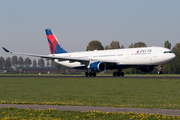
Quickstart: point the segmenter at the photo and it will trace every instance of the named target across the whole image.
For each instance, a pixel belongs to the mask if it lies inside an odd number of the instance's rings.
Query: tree
[[[47,60],[47,67],[51,66],[50,65],[49,60]]]
[[[180,43],[176,43],[176,44],[172,49],[172,51],[176,54],[176,58],[171,62],[163,66],[162,72],[166,74],[180,74],[180,61],[179,63],[180,59]]]
[[[56,66],[56,62],[54,62],[51,58],[51,67],[55,67]]]
[[[147,47],[145,43],[143,42],[138,42],[134,44],[133,43],[127,48],[134,48],[143,47]]]
[[[163,68],[163,70],[164,68],[163,73],[169,73],[170,75],[170,64],[168,64],[164,66]],[[171,49],[171,42],[170,44],[168,40],[164,42],[164,47],[170,49]],[[166,72],[164,71],[167,70]]]
[[[105,48],[106,50],[109,49],[120,49],[120,46],[119,41],[112,41],[108,47],[108,44]]]
[[[147,47],[145,43],[143,42],[138,42],[134,44],[134,48],[143,47]]]
[[[44,63],[44,58],[43,60],[42,58],[38,60],[38,66],[40,67],[44,67],[45,66]]]
[[[172,49],[173,53],[175,51],[179,51],[180,49],[180,43],[176,43],[176,44]]]
[[[26,67],[29,67],[32,63],[32,62],[28,57],[26,58],[24,63]]]
[[[3,57],[0,57],[0,69],[3,69],[4,67],[4,65],[5,61]]]
[[[133,48],[134,46],[132,42],[131,45],[130,44],[128,48]]]
[[[113,49],[120,49],[120,46],[119,41],[112,41],[110,45],[110,48]]]
[[[11,58],[9,57],[7,57],[5,61],[5,65],[4,65],[6,69],[10,69],[11,67]]]
[[[20,55],[18,63],[19,65],[19,67],[23,67],[24,62],[22,57]]]
[[[124,45],[121,45],[120,49],[124,49],[125,48]]]
[[[106,50],[110,49],[108,45],[106,45],[104,49]]]
[[[164,42],[164,47],[170,49],[171,49],[171,42],[170,44],[168,40]]]
[[[163,73],[167,74],[171,73],[169,74],[180,74],[180,61],[179,63],[180,59],[180,50],[176,51],[173,52],[176,54],[176,58],[171,62],[167,64],[164,65],[162,71]]]
[[[90,42],[89,43],[86,49],[86,51],[100,50],[104,50],[103,46],[102,46],[101,42],[97,41],[98,40],[94,40]]]
[[[18,64],[18,60],[17,56],[13,56],[12,58],[12,62],[11,60],[13,66],[16,68]]]
[[[37,67],[37,64],[35,58],[33,61],[33,67]]]

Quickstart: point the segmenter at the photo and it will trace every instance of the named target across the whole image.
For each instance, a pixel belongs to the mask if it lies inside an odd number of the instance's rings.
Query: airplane
[[[50,50],[51,54],[47,55],[32,54],[24,53],[12,52],[8,50],[4,47],[2,48],[7,52],[13,54],[23,55],[37,57],[43,58],[50,59],[54,60],[57,63],[70,68],[87,70],[87,72],[85,72],[85,76],[88,77],[95,77],[97,72],[101,72],[107,70],[112,70],[116,68],[117,72],[113,72],[113,77],[119,76],[123,77],[125,73],[121,71],[127,68],[134,67],[139,70],[143,72],[151,72],[154,70],[155,66],[160,66],[159,73],[162,73],[161,70],[162,65],[166,64],[170,62],[174,59],[175,59],[176,55],[169,49],[161,47],[152,47],[130,48],[121,49],[101,50],[88,51],[78,52],[69,52],[65,51],[53,33],[51,29],[45,29]]]

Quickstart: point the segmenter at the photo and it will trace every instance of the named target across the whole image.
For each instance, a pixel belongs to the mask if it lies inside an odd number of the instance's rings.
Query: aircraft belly
[[[81,63],[79,62],[74,62],[70,63],[69,61],[63,61],[61,62],[57,62],[57,63],[70,68],[82,67],[86,65],[81,65]]]

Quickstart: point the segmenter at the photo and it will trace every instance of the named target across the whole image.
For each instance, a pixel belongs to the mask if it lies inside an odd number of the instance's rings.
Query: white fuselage
[[[165,64],[173,60],[176,56],[172,51],[166,48],[158,47],[144,47],[142,48],[135,48],[121,49],[103,50],[88,51],[82,52],[76,52],[57,54],[53,54],[53,56],[65,57],[81,59],[86,59],[90,61],[96,61],[107,62],[116,63],[119,65],[155,65],[153,66],[161,65]],[[81,66],[85,66],[85,65],[79,62],[71,62],[68,60],[64,61],[60,61],[57,59],[55,59],[55,63],[56,61],[57,63],[68,67],[73,68]],[[50,57],[52,55],[51,53]]]

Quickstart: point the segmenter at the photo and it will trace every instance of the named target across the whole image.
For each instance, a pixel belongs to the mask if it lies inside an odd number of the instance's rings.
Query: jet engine
[[[106,64],[102,62],[95,62],[91,63],[89,66],[88,64],[88,69],[90,69],[92,71],[100,72],[105,70],[106,68]]]
[[[146,67],[138,67],[137,69],[143,72],[153,72],[155,67],[153,66],[148,66]]]

